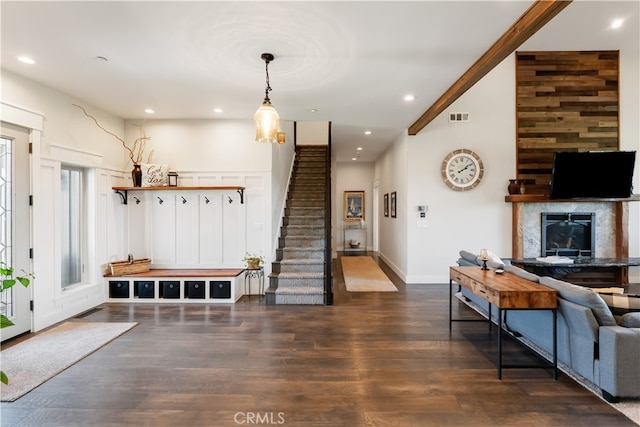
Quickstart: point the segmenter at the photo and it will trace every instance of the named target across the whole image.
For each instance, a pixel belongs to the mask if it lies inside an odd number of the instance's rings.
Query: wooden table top
[[[113,276],[108,274],[103,277],[234,277],[240,275],[245,269],[151,269],[146,272]]]
[[[484,270],[476,266],[450,267],[450,279],[497,306],[504,309],[551,309],[557,307],[557,294],[555,290],[507,272],[498,275],[494,269]]]

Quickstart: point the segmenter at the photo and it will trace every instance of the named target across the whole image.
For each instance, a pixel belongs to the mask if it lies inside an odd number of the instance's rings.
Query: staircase
[[[272,272],[269,278],[269,288],[266,292],[266,305],[290,304],[297,305],[324,305],[327,301],[325,289],[325,280],[331,280],[331,276],[327,279],[325,272],[330,270],[327,266],[326,256],[328,245],[327,240],[327,228],[331,218],[326,218],[327,214],[326,184],[329,179],[327,169],[328,148],[324,146],[298,146],[296,150],[296,159],[293,168],[276,257],[276,261],[272,263]]]

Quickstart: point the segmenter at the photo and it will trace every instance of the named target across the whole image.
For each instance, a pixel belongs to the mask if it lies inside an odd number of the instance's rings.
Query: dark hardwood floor
[[[1,404],[1,426],[227,426],[248,425],[331,426],[632,426],[636,424],[565,375],[554,381],[547,369],[507,369],[499,382],[495,366],[497,341],[484,323],[454,323],[452,333],[448,329],[448,285],[404,285],[388,267],[381,266],[400,290],[396,293],[354,293],[346,292],[339,261],[334,260],[334,306],[266,306],[255,296],[232,305],[126,304],[107,304],[84,316],[82,320],[102,322],[137,321],[138,326],[16,401]],[[505,343],[505,357],[508,362],[534,361],[529,352],[513,342]],[[457,302],[454,315],[474,317],[475,312]]]

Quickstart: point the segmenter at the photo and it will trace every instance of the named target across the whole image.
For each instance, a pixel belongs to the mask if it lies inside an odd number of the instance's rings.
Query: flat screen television
[[[627,198],[631,196],[632,190],[633,173],[636,155],[635,151],[605,151],[601,152],[556,152],[554,156],[551,183],[551,199],[592,198]]]

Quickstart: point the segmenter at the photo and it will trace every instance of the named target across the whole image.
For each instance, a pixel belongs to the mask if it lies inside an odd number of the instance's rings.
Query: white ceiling
[[[187,1],[83,1],[61,2],[1,1],[2,68],[46,84],[124,119],[143,119],[147,107],[156,111],[151,118],[192,119],[251,119],[264,96],[265,82],[263,52],[274,53],[275,59],[270,65],[271,100],[283,120],[333,122],[333,145],[338,161],[350,161],[359,146],[363,148],[358,161],[372,161],[407,128],[531,5],[532,1],[352,1],[255,2]],[[629,45],[638,52],[638,1],[575,1],[522,47],[533,50],[596,49],[622,49]],[[627,19],[620,32],[607,29],[614,17]],[[27,66],[16,58],[26,54],[38,62]],[[413,103],[403,102],[403,96],[410,93],[418,97]],[[108,62],[97,61],[98,55],[107,58]],[[215,113],[214,108],[222,108],[224,113]]]

